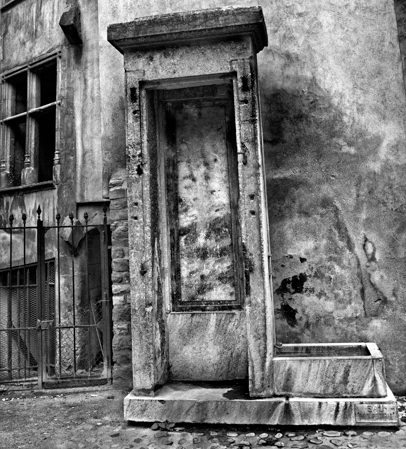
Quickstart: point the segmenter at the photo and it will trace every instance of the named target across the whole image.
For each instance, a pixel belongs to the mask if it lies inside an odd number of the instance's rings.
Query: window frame
[[[54,182],[54,176],[39,183],[38,177],[39,173],[39,159],[41,152],[38,141],[39,132],[38,128],[39,122],[38,118],[41,114],[55,110],[55,146],[53,160],[53,167],[60,164],[60,141],[61,69],[61,52],[56,52],[45,56],[21,67],[11,70],[0,75],[1,83],[0,140],[1,144],[0,153],[0,189],[19,188],[26,186]],[[14,185],[11,162],[13,156],[12,141],[12,124],[19,120],[25,121],[26,130],[24,158],[24,163],[21,173],[21,181],[18,185]],[[55,64],[56,76],[56,84],[55,101],[40,106],[40,72],[48,66]],[[27,78],[27,104],[24,112],[16,113],[12,112],[13,90],[12,80],[21,75]]]

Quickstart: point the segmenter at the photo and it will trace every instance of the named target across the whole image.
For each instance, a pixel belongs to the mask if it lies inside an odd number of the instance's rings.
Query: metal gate
[[[1,259],[0,264],[0,389],[4,388],[36,384],[41,388],[47,388],[92,383],[105,383],[111,379],[111,312],[109,239],[110,233],[106,215],[106,208],[103,209],[103,217],[98,224],[89,221],[88,213],[83,214],[83,224],[71,214],[62,221],[57,213],[55,224],[45,226],[41,217],[42,211],[38,206],[36,223],[32,226],[27,225],[27,215],[23,213],[20,219],[10,216],[8,226],[0,228]]]

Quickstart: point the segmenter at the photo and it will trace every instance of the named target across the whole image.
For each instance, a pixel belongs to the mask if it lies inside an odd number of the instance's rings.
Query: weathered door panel
[[[170,281],[168,293],[171,311],[167,317],[169,334],[169,377],[175,380],[225,380],[247,378],[247,356],[245,319],[242,307],[244,295],[243,286],[242,246],[239,229],[238,208],[238,183],[232,89],[231,85],[223,84],[164,91],[161,96],[163,120],[163,134],[160,151],[164,155],[168,259]]]

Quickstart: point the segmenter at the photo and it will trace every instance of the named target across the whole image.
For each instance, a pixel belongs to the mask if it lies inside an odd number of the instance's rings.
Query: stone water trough
[[[284,344],[277,348],[273,361],[275,385],[275,396],[317,397],[322,398],[334,397],[371,398],[381,398],[387,396],[387,385],[385,379],[385,370],[383,356],[375,343],[340,343],[328,344]]]

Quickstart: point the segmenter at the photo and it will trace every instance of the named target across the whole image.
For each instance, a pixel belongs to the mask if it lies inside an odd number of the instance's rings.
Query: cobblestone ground
[[[406,414],[405,410],[406,398],[399,398],[399,412],[403,421],[400,429],[370,428],[288,428],[233,426],[196,426],[167,423],[140,425],[129,424],[123,420],[122,401],[126,393],[106,388],[97,390],[74,392],[70,391],[41,393],[33,391],[25,392],[4,393],[0,395],[0,449],[24,448],[59,449],[103,449],[112,448],[127,449],[131,448],[144,449],[167,447],[179,449],[213,449],[236,448],[308,448],[321,449],[366,448],[370,449],[379,448],[397,449],[406,448]]]

